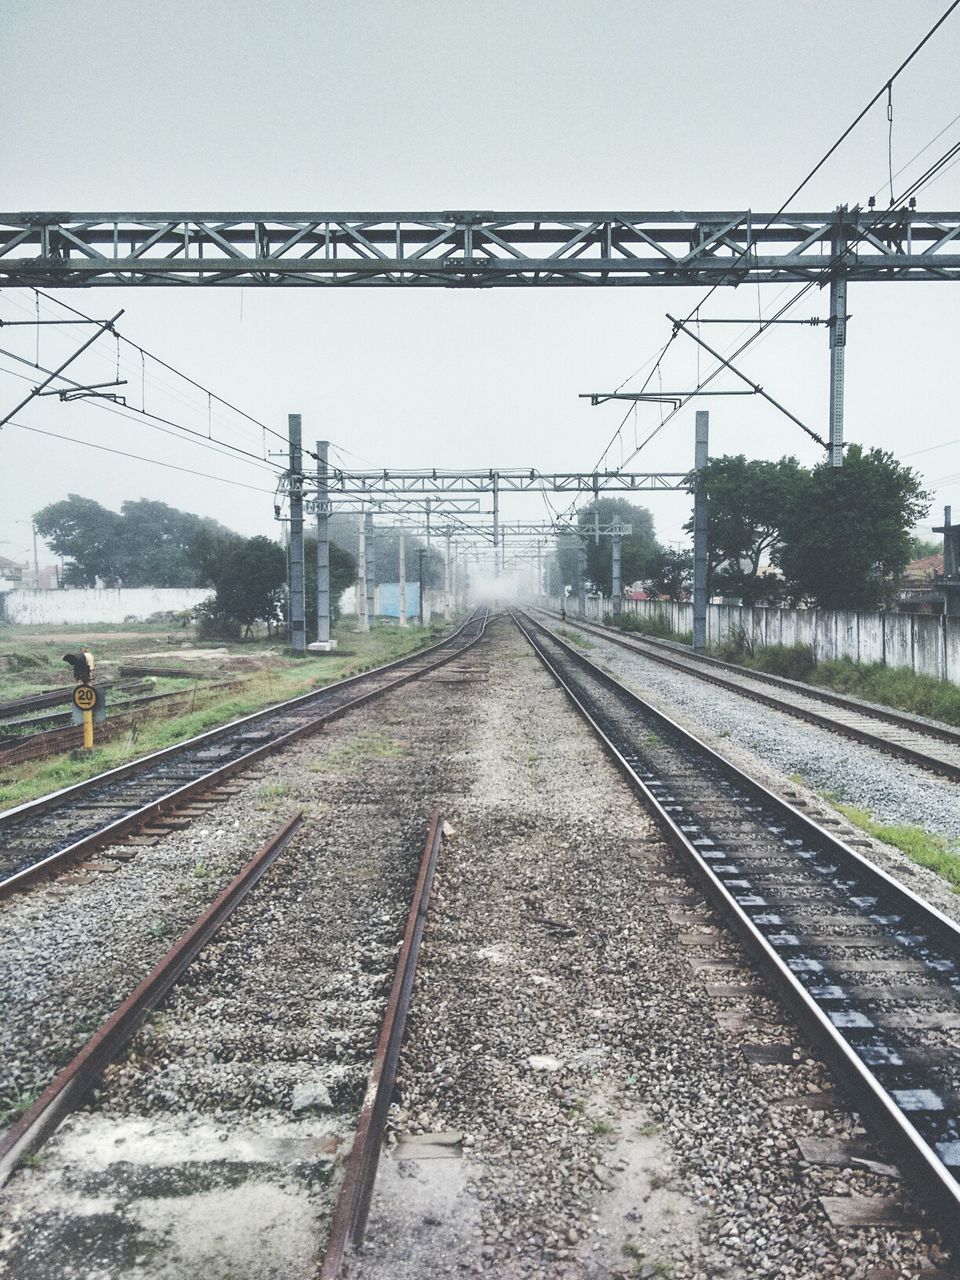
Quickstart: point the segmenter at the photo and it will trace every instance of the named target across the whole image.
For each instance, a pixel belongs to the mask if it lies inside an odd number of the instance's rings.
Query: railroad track
[[[249,896],[304,825],[303,813],[297,812],[256,854],[104,1022],[24,1113],[0,1137],[0,1189],[24,1161],[37,1151],[71,1112],[82,1104],[109,1064],[115,1061],[135,1035],[146,1015],[166,996],[239,905]],[[318,1280],[338,1280],[349,1248],[362,1245],[392,1095],[444,825],[440,812],[433,810],[367,1084],[356,1117],[355,1131],[342,1179],[333,1206],[325,1249],[319,1263]]]
[[[489,611],[482,606],[457,631],[436,645],[241,719],[0,814],[0,899],[131,833],[163,834],[165,824],[185,825],[203,811],[198,807],[227,797],[224,785],[236,774],[296,740],[317,731],[325,723],[349,709],[447,663],[477,642],[485,630]]]
[[[761,970],[885,1138],[948,1236],[960,1237],[960,1074],[960,928],[811,819],[749,777],[611,677],[529,614],[513,613],[517,625],[646,804],[699,887],[739,931]]]
[[[679,646],[646,638],[626,637],[605,626],[599,626],[570,617],[567,624],[638,655],[865,744],[954,780],[960,780],[960,732],[945,725],[930,724],[922,719],[780,677],[752,671],[718,659],[687,652]],[[558,616],[538,609],[552,618]]]

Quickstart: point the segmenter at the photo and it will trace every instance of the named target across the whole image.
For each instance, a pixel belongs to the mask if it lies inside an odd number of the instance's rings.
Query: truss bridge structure
[[[837,273],[837,254],[843,252],[842,275],[849,281],[914,280],[939,281],[960,279],[960,213],[922,213],[908,207],[884,212],[843,208],[830,212],[772,214],[752,211],[645,211],[245,212],[81,212],[43,211],[0,213],[0,285],[57,288],[102,286],[385,287],[495,288],[500,287],[699,286],[826,281]]]

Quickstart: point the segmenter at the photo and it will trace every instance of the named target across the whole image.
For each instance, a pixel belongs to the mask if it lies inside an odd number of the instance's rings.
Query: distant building
[[[941,583],[943,576],[943,554],[937,553],[914,560],[907,565],[896,596],[896,608],[899,613],[938,615],[944,613],[944,595]]]

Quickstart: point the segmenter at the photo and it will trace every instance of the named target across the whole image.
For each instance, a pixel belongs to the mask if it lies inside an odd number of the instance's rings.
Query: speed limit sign
[[[76,707],[82,711],[92,711],[97,703],[97,696],[95,688],[91,686],[81,684],[76,687],[73,694],[73,702]]]

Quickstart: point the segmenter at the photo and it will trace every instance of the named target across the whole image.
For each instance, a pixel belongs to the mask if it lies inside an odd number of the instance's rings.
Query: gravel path
[[[127,1058],[110,1068],[94,1103],[68,1119],[32,1166],[19,1170],[5,1196],[0,1277],[173,1280],[202,1275],[207,1280],[281,1280],[308,1274],[324,1239],[357,1107],[363,1095],[436,790],[438,760],[456,746],[457,722],[445,713],[459,704],[456,663],[335,722],[324,733],[269,761],[269,775],[252,781],[221,812],[221,825],[170,835],[118,872],[85,885],[47,888],[12,902],[19,926],[3,954],[11,1039],[24,1072],[39,1080],[76,1047],[78,1010],[87,1010],[87,1033],[234,870],[298,807],[308,824],[134,1040]],[[157,943],[147,924],[162,908],[170,934]],[[201,857],[208,871],[198,891],[194,872]]]
[[[930,1231],[838,1230],[827,1221],[819,1196],[899,1195],[900,1183],[863,1169],[818,1166],[801,1157],[797,1139],[864,1137],[858,1119],[829,1094],[831,1080],[753,977],[738,946],[679,873],[672,855],[519,635],[499,628],[498,656],[470,735],[468,785],[442,802],[458,829],[442,856],[401,1071],[401,1093],[375,1195],[368,1243],[353,1275],[371,1280],[441,1274],[489,1274],[501,1277],[768,1277],[789,1280],[910,1276],[943,1260],[940,1243]],[[784,1060],[764,1067],[749,1060],[753,1045],[769,1046]]]
[[[762,989],[737,944],[690,886],[637,802],[515,629],[502,621],[479,651],[345,718],[269,765],[270,776],[249,782],[220,825],[168,837],[105,882],[42,891],[17,903],[21,946],[34,947],[30,980],[16,985],[17,942],[0,961],[22,1063],[69,1033],[74,983],[89,1001],[100,982],[131,983],[148,964],[149,923],[162,904],[174,934],[192,908],[196,861],[224,851],[203,901],[296,806],[305,808],[309,825],[141,1034],[90,1106],[69,1119],[31,1167],[20,1170],[4,1197],[0,1276],[28,1280],[277,1280],[310,1275],[323,1235],[432,803],[439,802],[453,830],[441,857],[367,1245],[350,1274],[372,1280],[452,1274],[592,1280],[632,1277],[899,1280],[946,1264],[938,1235],[909,1216],[901,1227],[838,1228],[820,1198],[903,1197],[897,1178],[863,1167],[819,1164],[797,1144],[811,1139],[864,1140],[868,1158],[883,1160],[791,1023]],[[57,992],[66,1009],[57,1034],[30,1036],[28,1000],[36,996],[41,1023],[57,1019]],[[58,949],[56,919],[40,944],[41,906],[58,916],[71,944]],[[166,899],[146,871],[156,862],[174,870]],[[123,922],[113,956],[104,954],[111,911]],[[83,947],[84,911],[101,946]]]

